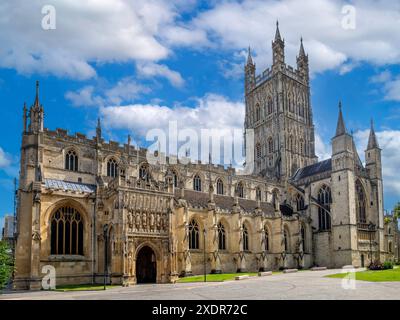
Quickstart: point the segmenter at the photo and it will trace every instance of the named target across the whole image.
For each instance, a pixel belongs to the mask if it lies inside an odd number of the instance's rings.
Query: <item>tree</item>
[[[395,205],[394,210],[394,217],[395,219],[399,219],[400,217],[400,202],[399,202]]]
[[[7,284],[10,279],[14,269],[14,263],[11,250],[7,243],[3,241],[0,241],[0,289],[4,288]]]

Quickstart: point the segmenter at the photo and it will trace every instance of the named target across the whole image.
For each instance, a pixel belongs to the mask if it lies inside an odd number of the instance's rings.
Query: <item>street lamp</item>
[[[207,281],[206,276],[206,230],[204,227],[203,232],[203,247],[204,255],[203,259],[204,269],[204,282],[206,282]]]
[[[106,223],[103,227],[104,246],[104,290],[106,290],[106,286],[107,278],[106,273],[109,273],[107,272],[108,258],[107,246],[108,244],[108,226]]]

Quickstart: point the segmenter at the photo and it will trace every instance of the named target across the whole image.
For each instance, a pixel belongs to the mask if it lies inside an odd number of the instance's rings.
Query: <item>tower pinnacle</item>
[[[339,101],[339,113],[337,125],[336,132],[336,136],[339,136],[347,133],[347,132],[344,121],[342,111],[342,103],[343,102]]]
[[[282,41],[279,29],[279,22],[277,19],[276,24],[276,30],[275,37],[275,41],[280,40],[278,41]]]
[[[375,148],[379,148],[379,145],[376,136],[375,132],[374,127],[373,119],[371,119],[371,125],[369,137],[368,141],[367,150],[373,149]]]
[[[299,57],[305,57],[305,55],[306,57],[304,48],[303,43],[303,39],[301,36],[301,41],[299,53]]]
[[[36,94],[35,99],[34,106],[37,107],[40,105],[39,100],[39,81],[36,81]]]
[[[247,65],[252,64],[254,64],[252,58],[251,53],[251,49],[249,45],[248,50]]]

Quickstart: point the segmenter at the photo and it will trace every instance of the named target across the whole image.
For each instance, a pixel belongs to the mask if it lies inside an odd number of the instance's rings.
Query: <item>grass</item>
[[[233,273],[211,274],[207,274],[207,282],[220,282],[236,280],[235,279],[236,276],[244,275],[248,275],[252,277],[257,276],[258,276],[258,272],[251,272],[247,273]],[[204,275],[196,275],[198,276],[193,276],[180,278],[177,282],[178,283],[185,283],[200,282],[204,282]],[[273,272],[273,274],[278,274],[283,273],[280,271],[276,271],[278,272]]]
[[[393,269],[383,270],[371,271],[367,270],[365,271],[355,272],[355,279],[357,280],[375,282],[387,282],[400,281],[400,268],[397,268]],[[329,275],[325,277],[334,278],[343,278],[348,275],[349,275],[349,272],[345,273],[342,273],[330,275]]]
[[[54,291],[68,292],[69,291],[99,291],[104,290],[104,285],[100,284],[87,284],[85,285],[71,285],[57,286],[55,290]],[[107,285],[106,288],[107,289],[118,287],[120,287],[120,285]]]

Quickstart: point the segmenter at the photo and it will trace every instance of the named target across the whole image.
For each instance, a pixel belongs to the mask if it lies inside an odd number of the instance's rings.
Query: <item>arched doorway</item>
[[[156,259],[154,251],[150,247],[146,246],[141,248],[137,255],[136,264],[136,276],[138,284],[143,283],[156,283],[156,278],[157,274],[156,267]]]

